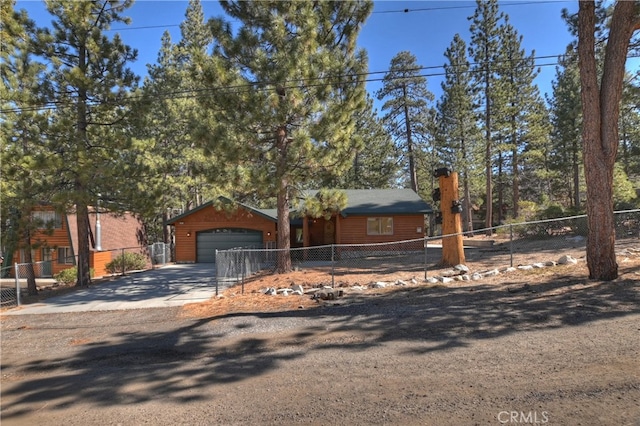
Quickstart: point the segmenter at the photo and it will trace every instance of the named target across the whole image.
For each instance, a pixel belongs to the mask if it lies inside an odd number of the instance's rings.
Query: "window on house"
[[[393,235],[393,217],[377,217],[375,218],[367,218],[367,235]]]
[[[54,211],[32,211],[31,216],[32,222],[42,229],[51,227],[55,229],[59,229],[62,228],[62,219],[60,214]]]
[[[58,264],[69,265],[73,265],[74,263],[74,258],[73,253],[70,247],[59,247],[58,250],[58,257],[57,262]]]

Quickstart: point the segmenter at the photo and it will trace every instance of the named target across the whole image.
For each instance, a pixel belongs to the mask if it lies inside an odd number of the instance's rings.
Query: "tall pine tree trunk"
[[[590,279],[612,280],[618,277],[618,267],[615,254],[615,233],[613,207],[613,171],[618,149],[618,119],[627,51],[633,31],[640,28],[640,13],[636,8],[636,2],[618,1],[615,6],[605,52],[605,58],[602,79],[599,87],[595,54],[595,28],[596,24],[595,1],[580,1],[579,5],[578,20],[578,47],[583,115],[583,151],[587,189],[588,238],[587,245],[587,261]]]
[[[485,139],[485,157],[486,179],[486,217],[485,221],[486,235],[491,236],[492,234],[493,214],[493,201],[492,168],[492,151],[491,128],[491,112],[489,70],[485,68],[485,124],[486,128]],[[485,57],[488,57],[488,52],[485,52]],[[484,66],[488,68],[488,64]]]
[[[31,232],[29,226],[25,231],[23,236],[24,252],[25,256],[24,260],[26,269],[27,285],[28,295],[36,295],[38,291],[35,278],[35,272],[33,262],[31,244]],[[30,215],[30,212],[26,213]]]
[[[90,284],[89,261],[89,231],[88,208],[85,195],[87,191],[88,178],[86,168],[86,164],[91,161],[89,157],[87,139],[87,119],[86,115],[87,107],[87,92],[85,88],[81,86],[78,90],[76,143],[77,159],[79,165],[75,180],[75,203],[77,222],[77,236],[78,240],[77,255],[77,286],[87,286]],[[79,57],[78,58],[79,68],[82,75],[86,75],[87,71],[87,50],[85,46],[80,46],[78,50]]]
[[[278,162],[278,169],[275,176],[278,180],[277,203],[277,246],[278,250],[276,271],[279,273],[286,273],[292,271],[292,266],[290,252],[290,230],[289,207],[289,181],[285,174],[287,163],[287,132],[284,126],[278,129],[276,136],[277,140]]]
[[[407,143],[407,150],[409,158],[409,168],[411,187],[412,190],[417,193],[418,192],[417,173],[415,163],[415,156],[413,143],[412,138],[412,131],[411,127],[412,123],[410,119],[408,106],[406,100],[404,103],[404,109],[406,129]],[[403,95],[405,99],[407,96],[407,91],[406,86],[403,86]]]

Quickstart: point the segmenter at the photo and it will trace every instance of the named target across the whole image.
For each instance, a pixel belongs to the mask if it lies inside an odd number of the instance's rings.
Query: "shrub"
[[[54,279],[59,283],[66,285],[70,285],[76,283],[77,279],[77,268],[75,266],[71,268],[65,269],[54,275]],[[89,272],[90,272],[90,277],[94,277],[94,270],[92,267]]]
[[[114,259],[110,262],[105,265],[107,271],[111,274],[115,274],[129,271],[134,270],[140,270],[145,268],[147,263],[145,258],[142,254],[138,253],[134,253],[126,252],[119,256]]]

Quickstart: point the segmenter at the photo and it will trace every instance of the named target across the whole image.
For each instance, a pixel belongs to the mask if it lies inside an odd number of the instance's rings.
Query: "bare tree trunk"
[[[37,295],[38,292],[35,277],[35,273],[32,256],[31,249],[30,231],[27,229],[24,233],[24,247],[26,269],[27,281],[27,289],[29,295]]]
[[[492,234],[493,216],[493,201],[492,168],[492,152],[491,129],[491,109],[490,94],[489,71],[485,69],[485,126],[486,124],[485,145],[486,191],[486,217],[485,221],[486,235],[491,236]]]
[[[78,244],[77,250],[78,248],[77,256],[78,260],[77,264],[78,280],[76,284],[78,286],[88,286],[90,283],[89,256],[89,234],[88,236],[89,226],[88,209],[86,204],[82,202],[78,202],[76,206]]]
[[[406,127],[407,143],[407,150],[409,158],[409,172],[410,176],[411,188],[414,192],[418,193],[417,173],[416,169],[414,148],[412,138],[411,119],[410,121],[408,106],[405,100],[404,106],[405,122]],[[406,86],[403,86],[404,98],[406,99],[407,95],[406,90]]]
[[[613,209],[613,171],[618,149],[618,119],[627,51],[632,32],[640,26],[640,13],[636,8],[636,2],[620,1],[616,3],[612,17],[609,37],[605,51],[605,60],[601,84],[599,88],[595,52],[595,2],[582,0],[579,4],[578,23],[578,47],[583,115],[583,151],[587,189],[588,239],[587,250],[587,261],[590,279],[612,280],[618,277],[618,267],[615,254],[615,233]]]
[[[283,171],[286,170],[287,152],[287,133],[286,128],[280,127],[277,132],[277,145],[279,160],[277,176],[279,186],[277,196],[277,221],[278,226],[277,233],[277,246],[278,250],[277,261],[277,267],[276,269],[278,273],[286,273],[292,271],[292,266],[290,252],[290,231],[289,208],[289,183],[287,177],[283,175]]]
[[[85,197],[89,178],[87,176],[85,171],[81,168],[75,179],[75,204],[77,220],[77,235],[78,239],[77,256],[77,286],[87,286],[90,284],[89,261],[89,228],[88,209]],[[78,91],[77,118],[77,129],[76,134],[77,140],[78,162],[84,165],[86,162],[90,161],[87,145],[87,91],[81,87]],[[79,67],[83,75],[86,75],[87,64],[86,47],[81,46],[78,53],[79,57]]]

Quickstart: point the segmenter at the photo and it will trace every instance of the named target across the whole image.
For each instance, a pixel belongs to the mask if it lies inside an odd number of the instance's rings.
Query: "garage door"
[[[199,232],[197,234],[197,263],[211,263],[215,262],[215,250],[223,250],[240,247],[248,247],[263,248],[262,232],[253,230],[243,229],[214,229],[214,230]]]

